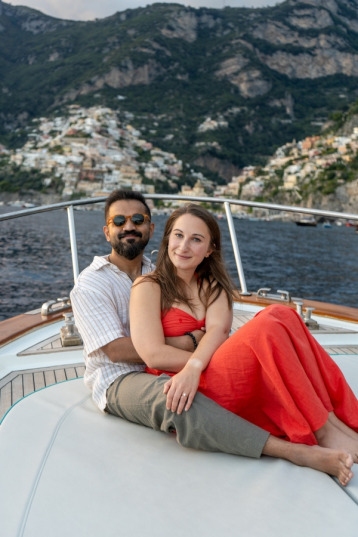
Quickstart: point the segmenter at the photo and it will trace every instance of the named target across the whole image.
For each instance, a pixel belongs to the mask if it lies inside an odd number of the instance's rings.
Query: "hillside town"
[[[348,165],[358,158],[358,130],[356,126],[350,136],[339,136],[333,135],[308,137],[301,141],[288,143],[277,149],[273,157],[269,159],[266,165],[261,169],[250,167],[246,168],[241,176],[234,179],[243,184],[240,195],[245,199],[252,199],[258,196],[263,192],[265,185],[279,175],[282,179],[279,188],[283,191],[288,193],[299,202],[301,197],[299,192],[304,184],[314,182],[323,171],[337,164]],[[338,184],[344,183],[344,179],[338,179]],[[357,182],[358,174],[355,178]]]
[[[354,128],[350,136],[313,136],[298,142],[294,141],[279,148],[262,168],[251,166],[244,168],[240,175],[233,177],[227,184],[218,185],[180,160],[172,153],[164,152],[142,137],[142,133],[131,125],[132,113],[123,113],[124,120],[120,121],[116,112],[108,108],[100,107],[85,108],[78,105],[68,107],[68,115],[51,118],[41,117],[30,133],[26,143],[21,149],[9,150],[0,145],[0,159],[25,169],[38,169],[45,177],[45,186],[50,187],[54,178],[61,179],[63,187],[61,196],[63,200],[76,198],[105,196],[115,188],[129,188],[145,193],[178,193],[188,196],[210,196],[249,199],[258,199],[269,183],[280,177],[279,189],[289,194],[299,204],[302,185],[313,180],[322,171],[336,162],[349,163],[358,155],[358,128]],[[198,127],[202,131],[224,127],[222,121],[208,118]]]

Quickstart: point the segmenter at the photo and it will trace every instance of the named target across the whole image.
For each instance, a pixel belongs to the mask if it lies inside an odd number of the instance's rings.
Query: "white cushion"
[[[256,460],[218,453],[206,453],[183,448],[176,443],[174,435],[168,435],[98,412],[80,378],[50,387],[26,397],[12,408],[0,426],[0,527],[2,537],[49,537],[146,537],[207,537],[234,536],[267,537],[280,535],[314,537],[357,537],[358,507],[348,494],[358,497],[358,475],[345,491],[331,478],[322,473],[293,465],[285,461],[266,457]]]

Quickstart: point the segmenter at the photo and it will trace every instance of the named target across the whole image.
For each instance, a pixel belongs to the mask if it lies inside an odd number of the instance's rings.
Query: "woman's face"
[[[168,251],[169,258],[175,267],[179,270],[195,270],[205,257],[208,257],[212,251],[211,244],[211,238],[209,229],[205,222],[199,218],[190,214],[184,214],[175,220],[172,230],[169,236]]]

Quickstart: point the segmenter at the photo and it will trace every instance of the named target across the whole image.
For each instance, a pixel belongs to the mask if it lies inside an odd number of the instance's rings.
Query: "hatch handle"
[[[291,302],[291,296],[289,292],[285,290],[279,290],[278,289],[276,293],[271,293],[271,288],[260,288],[257,292],[257,297],[287,302]]]
[[[50,315],[51,314],[60,312],[66,309],[70,308],[71,304],[70,302],[70,298],[66,296],[67,297],[61,297],[56,300],[51,300],[43,304],[41,308],[41,315],[46,316]]]

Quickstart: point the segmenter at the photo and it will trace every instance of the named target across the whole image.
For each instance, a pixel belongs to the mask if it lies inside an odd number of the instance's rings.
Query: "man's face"
[[[113,222],[105,225],[103,229],[107,239],[110,243],[113,249],[118,255],[127,259],[132,260],[139,256],[144,250],[153,233],[154,225],[146,220],[140,225],[135,225],[129,217],[122,226],[116,226]],[[145,208],[142,203],[136,200],[121,200],[114,203],[110,206],[109,212],[107,220],[118,215],[130,216],[136,214],[145,214]]]

